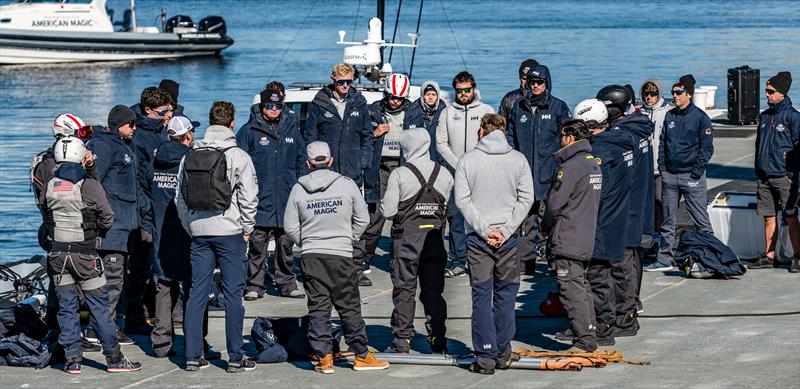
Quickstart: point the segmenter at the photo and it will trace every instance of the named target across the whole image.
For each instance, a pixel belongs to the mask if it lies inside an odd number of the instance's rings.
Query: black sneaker
[[[473,373],[476,373],[484,375],[493,375],[495,371],[494,369],[489,369],[481,367],[478,363],[479,362],[473,362],[469,367],[469,371]]]
[[[122,345],[134,345],[135,341],[124,333],[120,331],[117,331],[117,339],[119,344]]]
[[[555,337],[557,339],[563,341],[569,341],[569,342],[573,341],[575,337],[574,334],[571,329],[567,329],[563,331],[556,332]]]
[[[636,336],[638,332],[639,326],[638,324],[634,324],[629,327],[625,328],[614,327],[613,336],[616,337],[629,337]]]
[[[457,266],[452,266],[446,269],[445,272],[445,277],[448,278],[454,278],[467,276],[468,274],[465,268],[455,265]]]
[[[191,359],[187,359],[186,364],[185,371],[191,372],[196,371],[210,367],[209,362],[204,358],[193,358]]]
[[[130,361],[123,357],[119,358],[117,362],[112,362],[111,357],[107,357],[107,364],[108,362],[107,370],[109,373],[128,372],[140,371],[143,365],[139,362]]]
[[[496,359],[496,363],[495,367],[496,369],[505,370],[509,369],[512,363],[518,359],[514,353],[510,351],[507,355]]]
[[[209,347],[207,347],[204,352],[204,359],[207,360],[218,360],[222,358],[222,354],[219,352],[214,350]]]
[[[138,335],[147,336],[151,335],[154,327],[145,322],[141,322],[137,324],[126,324],[125,329],[126,334]]]
[[[228,361],[227,373],[238,373],[255,370],[257,364],[253,360],[246,358],[248,357],[244,357],[239,361]]]
[[[87,341],[89,340],[84,339],[83,338],[81,348],[82,346],[82,352],[86,353],[87,352],[98,352],[102,351],[102,347],[98,344]]]
[[[359,272],[359,274],[358,285],[364,287],[368,287],[373,285],[373,282],[365,275],[361,272]]]
[[[598,346],[611,346],[615,345],[614,330],[615,328],[609,325],[605,331],[599,331],[601,330],[596,331],[596,340]]]
[[[791,264],[789,270],[789,272],[794,273],[800,273],[800,258],[796,257],[792,259]]]
[[[426,338],[430,346],[432,354],[441,354],[445,355],[448,354],[447,343],[447,337],[438,337],[430,336]]]
[[[366,262],[362,262],[362,270],[363,274],[370,274],[371,272],[371,266],[370,264]]]
[[[75,360],[71,361],[68,361],[65,365],[64,370],[66,373],[73,374],[81,374],[81,365],[79,361]]]
[[[748,269],[759,269],[772,268],[777,267],[776,261],[772,258],[764,256],[757,260],[757,261],[745,264]]]

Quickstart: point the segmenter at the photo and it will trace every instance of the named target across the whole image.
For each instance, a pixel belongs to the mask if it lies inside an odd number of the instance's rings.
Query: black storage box
[[[760,70],[751,68],[746,65],[739,67],[728,69],[727,73],[728,89],[728,120],[730,124],[756,124],[760,112],[760,100],[759,96],[760,80]]]

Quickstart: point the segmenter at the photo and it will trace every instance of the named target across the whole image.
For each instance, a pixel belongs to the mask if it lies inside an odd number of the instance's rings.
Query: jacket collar
[[[590,144],[588,140],[584,139],[562,148],[557,151],[554,155],[556,162],[561,165],[568,160],[581,153],[591,153],[592,149]]]

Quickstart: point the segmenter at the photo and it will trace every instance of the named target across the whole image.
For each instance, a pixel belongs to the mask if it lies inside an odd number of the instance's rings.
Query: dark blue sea
[[[415,84],[432,78],[447,87],[454,74],[466,68],[475,75],[484,100],[495,106],[505,92],[516,87],[518,62],[529,57],[549,66],[553,77],[553,93],[573,106],[582,99],[592,97],[599,88],[610,83],[631,83],[637,89],[646,78],[658,77],[668,85],[684,73],[692,73],[700,85],[718,85],[716,106],[725,108],[726,69],[745,64],[761,69],[762,81],[779,71],[787,70],[800,80],[800,1],[553,1],[427,0],[424,4],[413,76]],[[184,14],[197,21],[207,15],[223,15],[235,44],[217,58],[140,62],[0,68],[0,263],[25,258],[41,252],[35,240],[40,218],[29,189],[28,168],[31,157],[52,143],[50,124],[57,114],[71,111],[91,123],[104,124],[108,110],[115,104],[135,104],[143,88],[155,85],[165,77],[181,82],[181,102],[190,118],[203,121],[213,100],[227,100],[237,104],[237,123],[244,123],[252,97],[270,80],[324,82],[332,64],[341,60],[342,47],[335,44],[338,30],[346,30],[348,40],[364,40],[369,17],[375,16],[375,2],[354,0],[288,1],[273,0],[177,1],[137,0],[138,25],[161,25],[158,16],[162,7],[171,15]],[[397,35],[405,42],[416,27],[420,0],[407,0],[403,1]],[[394,50],[392,62],[396,71],[407,71],[411,61],[411,49]],[[386,1],[386,33],[390,40],[397,11],[398,1]],[[110,0],[108,5],[120,14],[128,1]]]

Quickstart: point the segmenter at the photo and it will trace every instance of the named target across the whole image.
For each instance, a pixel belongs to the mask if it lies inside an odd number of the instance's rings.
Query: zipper
[[[465,122],[464,131],[464,155],[467,151],[467,147],[468,131],[468,105],[465,105],[464,118],[464,124]]]

